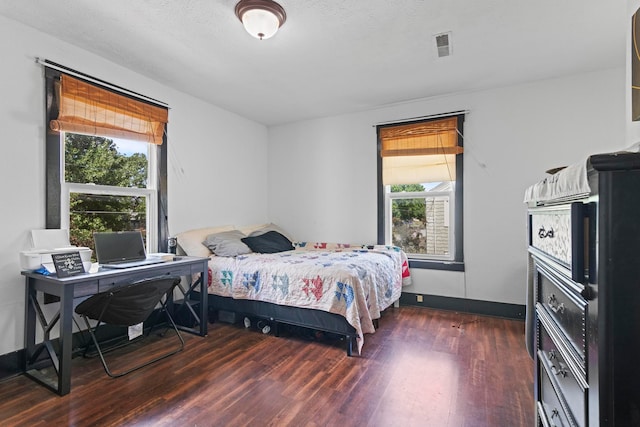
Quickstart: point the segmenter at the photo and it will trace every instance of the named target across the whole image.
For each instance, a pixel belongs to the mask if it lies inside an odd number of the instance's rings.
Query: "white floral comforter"
[[[379,318],[382,311],[400,298],[402,285],[410,282],[408,264],[406,254],[396,247],[384,246],[354,247],[350,245],[318,243],[314,244],[296,243],[296,250],[272,254],[250,254],[233,257],[220,257],[212,256],[209,262],[210,276],[209,293],[237,299],[249,299],[284,305],[322,310],[342,315],[356,330],[358,353],[364,342],[364,333],[374,333],[373,320]]]

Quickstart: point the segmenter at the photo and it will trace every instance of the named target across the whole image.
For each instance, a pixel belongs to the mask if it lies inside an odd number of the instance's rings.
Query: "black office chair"
[[[177,328],[175,323],[166,307],[167,299],[162,297],[171,294],[180,281],[180,278],[172,277],[159,277],[138,282],[125,286],[112,289],[92,296],[78,305],[75,310],[84,320],[96,350],[108,375],[113,378],[119,377],[146,366],[179,352],[184,348],[184,341]],[[119,373],[112,373],[105,360],[104,353],[122,347],[121,345],[104,350],[100,348],[96,334],[97,329],[102,325],[107,324],[128,327],[144,322],[148,319],[158,304],[160,304],[160,315],[163,311],[180,341],[180,346],[151,360]],[[155,325],[154,323],[142,337],[147,337]],[[89,319],[97,321],[95,328],[90,326]],[[86,356],[90,344],[85,349]]]

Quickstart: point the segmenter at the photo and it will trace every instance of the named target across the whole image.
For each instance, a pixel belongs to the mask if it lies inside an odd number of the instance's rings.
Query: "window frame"
[[[455,253],[455,205],[455,184],[453,184],[453,191],[436,191],[406,192],[394,193],[388,190],[390,186],[385,186],[385,242],[392,242],[392,200],[410,199],[447,198],[449,202],[449,222],[448,245],[450,250],[448,255],[435,255],[411,253],[406,254],[416,261],[454,261]]]
[[[447,259],[430,256],[416,256],[407,253],[410,268],[458,271],[464,271],[463,230],[463,154],[456,154],[456,179],[453,194],[453,198],[450,202],[450,210],[452,210],[453,227],[453,247],[452,256]],[[387,232],[387,224],[390,219],[390,206],[387,189],[382,180],[382,158],[381,154],[382,142],[380,135],[380,130],[386,127],[422,123],[439,120],[448,117],[456,116],[458,134],[457,145],[463,148],[463,129],[465,113],[450,113],[417,120],[390,123],[376,126],[377,142],[377,195],[378,217],[378,244],[387,244],[387,238],[391,237]],[[425,194],[429,192],[420,192],[415,194]]]
[[[152,208],[157,205],[157,191],[152,188],[134,188],[87,184],[64,182],[61,185],[61,196],[60,200],[61,210],[61,228],[66,229],[70,229],[70,199],[71,194],[84,194],[97,195],[120,196],[133,196],[144,197],[146,200],[145,206],[147,207],[145,229],[147,230],[146,237],[146,241],[147,251],[153,252],[151,248],[158,247],[158,234],[153,224],[157,224],[157,209]]]
[[[149,144],[148,155],[148,180],[146,188],[130,188],[65,182],[65,142],[64,133],[50,130],[49,122],[59,114],[54,101],[55,81],[59,79],[62,72],[45,66],[45,123],[46,135],[45,139],[46,195],[46,229],[69,228],[70,193],[75,192],[87,194],[104,194],[120,196],[125,195],[141,195],[147,198],[147,252],[166,252],[168,239],[167,184],[167,125],[165,125],[162,145]],[[117,93],[140,101],[141,99],[130,95],[126,91]],[[105,82],[104,88],[114,91],[113,86]],[[94,82],[98,79],[91,78],[91,83],[100,86]],[[75,75],[82,74],[74,71]]]

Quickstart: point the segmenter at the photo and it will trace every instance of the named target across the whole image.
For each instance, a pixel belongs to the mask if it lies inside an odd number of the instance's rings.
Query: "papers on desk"
[[[159,258],[166,262],[169,261],[173,261],[176,256],[175,254],[171,253],[165,253],[159,252],[161,253],[151,253],[147,254],[148,259],[149,258]]]
[[[71,246],[68,231],[63,229],[44,229],[40,230],[31,230],[31,240],[32,248],[65,248]]]

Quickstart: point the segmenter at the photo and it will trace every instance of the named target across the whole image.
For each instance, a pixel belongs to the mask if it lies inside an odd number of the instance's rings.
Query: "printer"
[[[58,229],[46,229],[42,230],[31,230],[31,249],[25,250],[20,252],[20,261],[22,270],[32,271],[45,267],[49,273],[55,273],[55,267],[51,255],[57,253],[79,252],[85,271],[89,271],[91,264],[92,249],[85,247],[79,247],[70,244],[68,230]]]

